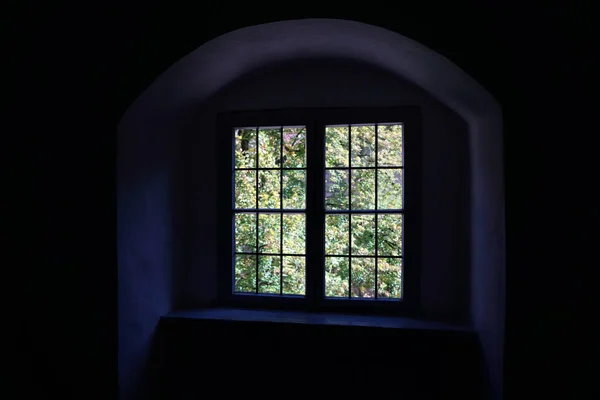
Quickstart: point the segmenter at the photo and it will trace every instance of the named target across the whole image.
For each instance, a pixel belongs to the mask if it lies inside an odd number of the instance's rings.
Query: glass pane
[[[306,205],[306,171],[302,170],[282,170],[283,178],[283,209],[305,209]]]
[[[326,215],[325,220],[325,255],[349,255],[349,220],[348,215],[342,215],[336,214],[334,215]]]
[[[282,252],[286,254],[297,254],[301,255],[305,254],[306,240],[306,223],[304,214],[283,214],[283,247]]]
[[[360,169],[356,170],[352,170],[351,174],[352,186],[351,209],[356,210],[371,210],[375,209],[375,170],[365,170]]]
[[[402,298],[402,258],[378,258],[378,296],[382,298]]]
[[[280,209],[280,171],[276,170],[270,170],[268,171],[259,171],[259,180],[258,184],[259,190],[259,208],[268,209]]]
[[[235,252],[254,253],[256,248],[256,214],[243,213],[243,214],[235,214]]]
[[[326,297],[349,297],[349,257],[325,257],[325,293]]]
[[[306,167],[306,129],[303,127],[296,127],[294,128],[284,128],[283,133],[284,143],[283,168],[299,168]]]
[[[325,176],[325,202],[327,210],[348,210],[349,205],[348,176],[348,170],[327,170]]]
[[[235,168],[254,168],[256,159],[256,129],[235,129]]]
[[[378,171],[378,209],[402,209],[403,205],[403,169],[383,169]]]
[[[352,239],[352,255],[375,255],[375,215],[352,215],[351,219]]]
[[[280,266],[280,256],[259,256],[258,276],[259,280],[258,285],[258,293],[280,294],[280,275],[281,271]]]
[[[378,166],[403,166],[403,150],[402,125],[398,124],[399,125],[378,125]]]
[[[280,236],[281,232],[280,227],[280,222],[281,214],[259,214],[259,253],[278,254],[280,253]]]
[[[336,127],[330,126],[326,128],[326,167],[330,168],[333,167],[348,167],[349,161],[349,126],[344,126]]]
[[[259,141],[258,168],[270,168],[279,167],[281,149],[280,140],[281,132],[279,128],[275,129],[259,129],[258,139]]]
[[[382,215],[378,215],[378,255],[397,256],[401,256],[402,254],[403,214],[384,214]]]
[[[352,273],[351,277],[352,281],[351,287],[352,297],[363,298],[371,298],[375,297],[375,258],[366,257],[364,258],[352,258],[351,262],[352,266]]]
[[[249,209],[256,208],[256,171],[235,171],[235,209]]]
[[[351,135],[352,152],[351,167],[374,167],[376,159],[375,158],[375,128],[374,124],[369,126],[351,126]]]
[[[299,257],[295,256],[293,257],[283,257],[283,294],[292,295],[305,295],[305,257]]]
[[[256,256],[252,255],[235,255],[235,292],[250,293],[256,293]]]

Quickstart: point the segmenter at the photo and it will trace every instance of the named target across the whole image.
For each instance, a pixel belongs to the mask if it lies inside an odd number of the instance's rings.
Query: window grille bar
[[[280,128],[280,155],[279,159],[280,173],[280,210],[284,209],[283,208],[283,162],[283,127]],[[283,254],[283,213],[280,212],[280,254]],[[284,294],[283,293],[283,255],[280,255],[280,295]]]
[[[351,127],[352,126],[348,125],[348,146],[349,150],[348,155],[348,163],[349,167],[348,172],[348,191],[349,209],[352,209],[352,166],[351,162],[352,156],[352,142]],[[352,297],[351,293],[352,291],[352,213],[348,214],[349,222],[349,261],[349,282],[348,287],[349,289],[348,298]]]

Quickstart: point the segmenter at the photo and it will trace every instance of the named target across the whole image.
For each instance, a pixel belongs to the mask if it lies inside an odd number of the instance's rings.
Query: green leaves
[[[239,210],[254,210],[254,212],[241,212],[235,214],[235,252],[240,253],[255,253],[251,255],[237,254],[235,258],[235,291],[249,293],[305,295],[306,215],[302,213],[292,214],[278,212],[281,208],[302,210],[306,209],[306,169],[292,170],[288,168],[306,168],[306,130],[302,127],[278,128],[240,129],[235,130],[236,137],[235,158],[235,208]],[[274,212],[257,212],[257,209],[268,209]],[[250,170],[239,170],[242,168],[253,168]],[[283,254],[294,254],[294,256],[283,256]]]
[[[325,209],[358,213],[325,214],[325,295],[330,297],[397,298],[402,297],[402,266],[403,214],[360,213],[360,210],[403,210],[403,133],[401,124],[328,126],[325,132]],[[306,133],[305,127],[275,127],[271,128],[241,128],[235,130],[235,194],[234,205],[236,209],[245,211],[235,213],[235,292],[304,295],[306,288],[306,213],[307,192]],[[280,209],[300,211],[297,213],[280,213]],[[258,209],[270,211],[259,213]]]

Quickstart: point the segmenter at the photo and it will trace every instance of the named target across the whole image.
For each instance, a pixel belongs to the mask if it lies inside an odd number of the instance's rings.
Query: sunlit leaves
[[[378,255],[380,256],[384,255],[389,256],[402,256],[402,246],[403,218],[402,214],[380,214],[378,217]]]
[[[352,146],[351,163],[351,167],[374,167],[376,161],[375,142],[375,128],[374,124],[369,126],[351,126],[351,142]]]
[[[349,293],[349,257],[325,257],[325,295],[328,297],[348,297]]]
[[[349,207],[349,172],[346,170],[327,170],[325,174],[325,205],[327,210],[347,210]]]
[[[352,187],[351,202],[351,209],[356,210],[371,210],[375,208],[375,170],[369,169],[354,169],[351,174]]]
[[[326,129],[326,149],[325,151],[326,167],[330,168],[333,167],[349,167],[349,126],[328,126]]]
[[[340,214],[331,214],[325,216],[325,255],[349,255],[349,219],[348,215]]]
[[[377,284],[378,288],[378,296],[382,298],[402,298],[402,258],[379,258],[377,267],[378,269],[378,280]]]
[[[282,252],[285,254],[305,254],[306,250],[305,248],[306,238],[306,214],[283,214],[283,247]]]
[[[403,214],[365,213],[360,211],[403,210],[403,128],[401,124],[363,125],[327,126],[325,133],[325,210],[347,212],[343,214],[326,214],[325,219],[325,295],[329,297],[380,298],[402,298],[402,268]],[[235,140],[234,176],[235,209],[245,211],[235,213],[235,253],[250,253],[255,255],[235,254],[235,292],[267,294],[304,295],[306,288],[306,232],[307,182],[307,132],[305,127],[275,127],[244,128],[234,130]],[[278,211],[282,210],[298,210],[298,214]]]
[[[273,209],[280,208],[280,171],[276,170],[259,170],[258,191],[258,207],[262,209]]]
[[[235,129],[235,168],[254,168],[256,165],[256,129]]]
[[[306,129],[303,127],[296,127],[292,128],[283,128],[283,137],[284,141],[283,146],[283,168],[302,168],[306,167]]]
[[[403,210],[403,133],[401,124],[373,125],[331,126],[326,128],[326,150],[325,197],[326,210],[366,210]],[[403,214],[353,214],[330,214],[325,216],[325,263],[326,297],[402,298],[402,254]],[[349,255],[353,257],[326,257]]]
[[[283,209],[304,209],[306,206],[306,170],[282,170],[283,180]]]
[[[235,207],[238,209],[250,209],[256,207],[256,171],[249,170],[235,171]]]
[[[254,293],[256,290],[256,255],[235,255],[235,291],[245,293]]]
[[[378,125],[378,166],[387,166],[398,167],[403,165],[402,129],[402,125]]]
[[[236,252],[247,253],[254,253],[256,248],[256,214],[247,213],[235,214],[235,241],[236,245],[235,248]]]
[[[294,295],[304,295],[305,291],[305,257],[291,256],[284,256],[283,259],[283,287],[282,285],[283,294]]]
[[[352,237],[352,255],[375,255],[375,215],[370,214],[366,215],[351,215]]]
[[[281,272],[280,263],[280,256],[258,256],[259,263],[258,266],[258,293],[273,294],[279,294],[280,290],[280,276]]]
[[[276,254],[280,253],[280,214],[271,214],[261,213],[259,216],[259,229],[258,233],[259,245],[258,251],[261,253]]]
[[[377,171],[378,175],[378,209],[402,209],[403,205],[403,169],[381,169]]]
[[[259,129],[258,166],[260,168],[274,168],[279,166],[280,161],[281,145],[280,146],[281,131],[278,129]]]
[[[352,258],[351,263],[352,270],[351,277],[351,291],[352,297],[369,298],[375,297],[375,258],[369,257],[358,257],[356,258]]]
[[[282,208],[304,210],[306,205],[306,129],[302,127],[262,127],[257,129],[235,129],[235,208],[244,210],[255,209],[254,213],[236,213],[234,218],[235,226],[235,252],[240,253],[257,253],[258,255],[235,254],[235,291],[245,293],[305,295],[306,214],[283,214],[276,211]],[[258,209],[269,209],[273,212],[256,212]],[[281,256],[285,253],[299,256]]]

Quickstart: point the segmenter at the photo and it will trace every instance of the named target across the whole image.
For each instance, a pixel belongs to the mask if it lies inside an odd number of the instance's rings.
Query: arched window
[[[218,299],[219,265],[234,256],[232,251],[218,247],[219,225],[232,223],[230,203],[219,203],[218,186],[235,184],[231,179],[219,180],[220,156],[232,159],[233,151],[218,152],[217,113],[238,110],[265,110],[279,103],[278,90],[282,84],[292,87],[286,107],[366,107],[355,94],[358,86],[365,94],[374,87],[376,79],[387,74],[407,84],[381,83],[369,107],[421,105],[423,134],[421,251],[411,251],[407,244],[406,257],[417,256],[421,279],[416,289],[425,315],[431,318],[452,317],[453,308],[479,333],[493,385],[501,391],[504,323],[504,197],[502,169],[502,120],[500,106],[480,85],[447,59],[403,36],[381,28],[352,21],[321,19],[306,19],[267,24],[234,31],[206,43],[167,70],[130,107],[118,127],[118,204],[119,330],[141,333],[120,339],[120,347],[133,358],[152,331],[154,321],[176,308],[206,306]],[[240,79],[268,65],[322,58],[360,62],[374,67],[358,82],[345,75],[345,68],[335,67],[334,73],[309,82],[303,74],[271,82],[271,86],[252,87],[223,106],[222,99],[228,88]],[[464,181],[455,181],[458,162],[436,162],[441,154],[457,154],[463,152]],[[376,118],[345,118],[331,123],[350,125],[366,123],[378,130],[377,123],[399,122]],[[310,96],[330,83],[337,84],[336,96]],[[279,128],[315,123],[311,118],[306,121],[281,120],[274,125]],[[229,217],[224,222],[218,219],[218,205],[227,206]],[[249,128],[245,123],[227,128],[228,139],[234,139],[232,128]],[[452,232],[458,222],[467,228],[458,236]],[[324,179],[321,168],[315,168],[315,182]],[[466,257],[447,256],[462,247]],[[258,120],[249,127],[259,129],[265,125]],[[327,122],[314,132],[323,136]],[[307,194],[306,199],[321,199],[325,196]],[[413,195],[406,180],[407,201]],[[405,239],[409,241],[410,229],[404,226]],[[412,269],[406,260],[407,282]],[[407,145],[406,163],[412,155]],[[312,221],[324,221],[325,213]],[[312,184],[314,192],[324,187]],[[403,295],[416,293],[406,288]],[[311,249],[322,242],[315,239]],[[283,174],[279,164],[274,168]]]

